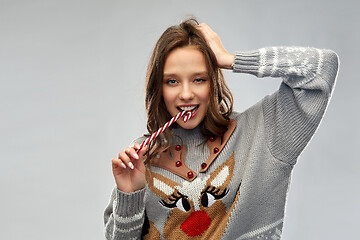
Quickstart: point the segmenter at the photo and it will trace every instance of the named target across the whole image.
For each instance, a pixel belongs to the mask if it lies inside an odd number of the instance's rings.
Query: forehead
[[[183,47],[177,48],[170,52],[165,61],[164,70],[164,74],[173,74],[180,73],[184,71],[195,72],[207,72],[207,68],[205,58],[203,53],[197,49],[192,47]]]

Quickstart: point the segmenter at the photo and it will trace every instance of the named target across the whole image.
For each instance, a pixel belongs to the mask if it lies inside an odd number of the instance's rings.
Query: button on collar
[[[201,164],[201,168],[204,169],[208,166],[207,165],[205,162]]]

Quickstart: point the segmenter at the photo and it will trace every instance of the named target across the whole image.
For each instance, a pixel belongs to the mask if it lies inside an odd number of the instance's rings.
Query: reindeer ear
[[[207,184],[215,187],[219,187],[226,188],[229,184],[230,180],[233,176],[235,161],[234,156],[234,152],[230,157],[213,172],[210,174],[210,178],[208,179]]]
[[[154,172],[146,171],[146,179],[148,184],[151,191],[162,198],[162,199],[166,199],[172,195],[176,190],[174,187],[180,185],[163,176]]]

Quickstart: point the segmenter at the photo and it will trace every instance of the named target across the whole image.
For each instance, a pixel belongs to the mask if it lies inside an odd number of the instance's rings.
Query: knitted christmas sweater
[[[252,74],[259,77],[279,77],[283,80],[278,91],[266,97],[242,113],[233,112],[226,134],[221,137],[214,137],[207,139],[202,135],[198,127],[190,130],[179,128],[172,129],[174,136],[174,146],[154,158],[152,166],[146,173],[147,184],[145,188],[134,193],[126,194],[115,188],[104,214],[105,228],[105,235],[107,239],[281,239],[286,197],[292,170],[300,154],[308,143],[319,125],[328,104],[334,85],[338,69],[338,57],[333,51],[310,48],[274,47],[261,49],[257,51],[236,53],[233,71]]]

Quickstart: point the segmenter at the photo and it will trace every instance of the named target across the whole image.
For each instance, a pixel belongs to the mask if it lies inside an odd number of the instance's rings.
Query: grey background
[[[223,1],[218,0],[190,1],[137,1],[94,0],[50,1],[0,0],[0,174],[0,239],[60,239],[103,239],[103,225],[102,214],[114,185],[111,169],[111,159],[131,141],[145,132],[146,116],[144,106],[144,80],[147,63],[156,40],[167,27],[178,23],[190,14],[197,16],[200,22],[206,22],[218,33],[229,52],[240,50],[251,50],[266,46],[292,45],[334,49],[339,54],[341,65],[336,88],[330,105],[319,129],[295,167],[288,198],[283,236],[284,240],[325,239],[351,239],[358,236],[359,218],[359,125],[360,119],[358,90],[360,86],[358,73],[359,65],[359,4],[355,1],[307,0],[303,1],[265,0]],[[252,76],[225,72],[227,81],[233,92],[236,111],[243,111],[266,95],[276,90],[280,83],[280,79],[258,79]]]

